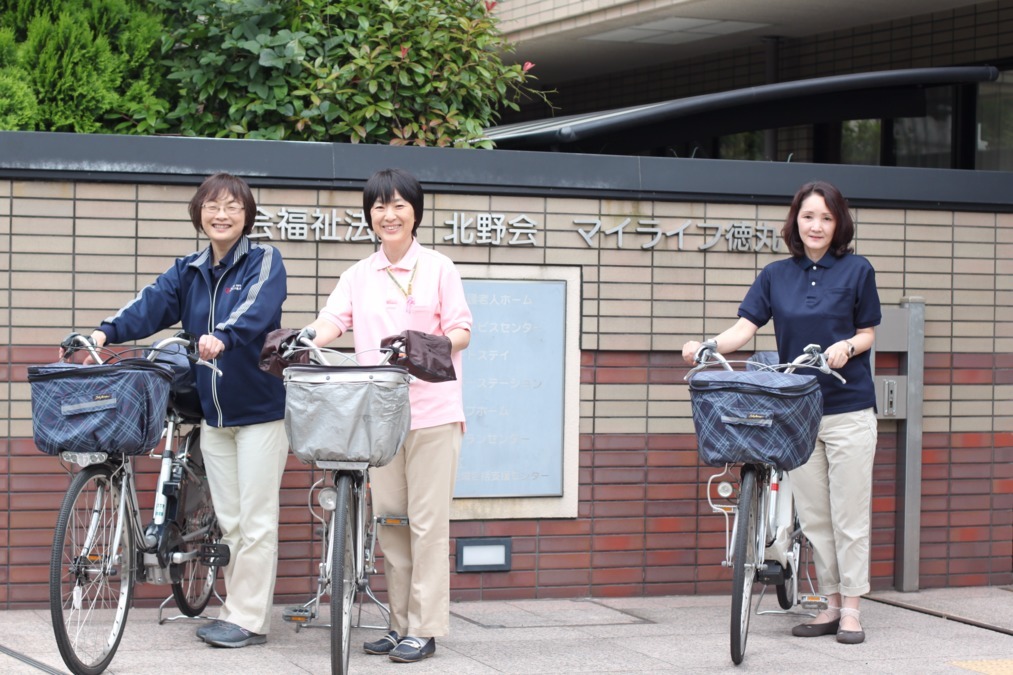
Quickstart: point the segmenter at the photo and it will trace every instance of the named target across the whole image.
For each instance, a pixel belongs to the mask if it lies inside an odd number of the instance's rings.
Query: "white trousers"
[[[222,542],[230,547],[230,562],[224,570],[226,597],[218,618],[235,624],[255,633],[265,634],[269,632],[277,565],[281,482],[288,455],[288,444],[283,419],[271,422],[247,426],[218,428],[201,423],[201,445],[215,510],[223,535]]]
[[[450,593],[449,544],[450,511],[462,438],[461,423],[453,423],[410,431],[403,448],[388,465],[370,470],[372,506],[376,515],[408,515],[409,527],[379,526],[379,540],[384,556],[384,570],[391,613],[391,628],[401,636],[438,637],[449,634]]]
[[[806,464],[791,472],[792,489],[803,533],[812,544],[820,594],[840,594],[847,597],[856,597],[869,592],[872,473],[877,439],[877,422],[873,408],[860,411],[824,416],[821,421],[818,439],[813,454]]]

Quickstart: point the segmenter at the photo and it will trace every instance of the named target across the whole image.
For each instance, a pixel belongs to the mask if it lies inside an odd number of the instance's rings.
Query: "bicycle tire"
[[[200,447],[200,429],[194,429],[188,433],[184,442],[189,458],[186,464],[182,465],[176,520],[169,535],[173,538],[169,552],[198,553],[203,543],[213,544],[218,542],[221,536],[213,505]],[[189,617],[199,616],[205,609],[214,590],[218,567],[204,565],[197,556],[171,567],[172,579],[172,591],[176,605],[183,614]]]
[[[756,558],[757,546],[756,537],[758,506],[756,502],[757,486],[757,478],[755,468],[746,464],[742,470],[732,554],[733,579],[731,621],[730,631],[731,639],[731,656],[734,664],[738,665],[742,662],[746,647],[751,609],[751,598],[756,569]]]
[[[784,583],[776,585],[777,599],[782,610],[791,610],[797,602],[798,592],[798,569],[800,564],[801,534],[796,534],[791,541],[791,549],[787,557],[787,565],[785,571],[786,577]],[[792,518],[792,532],[799,533],[799,525],[796,510],[793,501],[791,510]]]
[[[97,675],[105,670],[114,657],[124,631],[133,593],[136,553],[133,529],[130,524],[119,520],[120,478],[109,465],[92,465],[76,474],[63,500],[56,525],[50,563],[50,600],[53,630],[61,656],[69,669],[76,675]]]
[[[345,675],[348,671],[350,647],[352,608],[357,586],[355,566],[353,536],[354,481],[350,475],[340,474],[337,481],[337,504],[332,518],[331,539],[331,589],[330,593],[331,627],[331,673]]]

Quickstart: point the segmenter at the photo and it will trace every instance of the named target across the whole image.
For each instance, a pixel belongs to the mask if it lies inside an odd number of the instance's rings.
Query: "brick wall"
[[[550,597],[727,592],[731,573],[719,566],[724,526],[703,500],[702,484],[710,470],[697,461],[680,348],[684,340],[719,331],[734,319],[737,304],[760,268],[781,254],[698,250],[712,235],[693,227],[645,249],[649,236],[629,226],[621,243],[616,231],[625,219],[654,219],[668,232],[687,221],[712,224],[748,221],[778,227],[786,208],[756,205],[438,194],[429,196],[420,241],[436,246],[460,263],[580,265],[582,270],[579,496],[578,518],[454,522],[452,536],[510,536],[513,540],[513,572],[454,575],[455,598]],[[1012,583],[1013,579],[1013,347],[1013,214],[863,208],[857,210],[857,249],[875,265],[883,304],[895,305],[905,296],[926,298],[926,348],[921,586],[926,587]],[[51,533],[68,476],[58,460],[38,454],[32,443],[27,365],[52,361],[56,344],[70,329],[89,330],[181,255],[199,245],[184,210],[193,188],[179,186],[0,180],[0,273],[8,289],[0,297],[0,366],[4,372],[0,405],[0,607],[45,606]],[[309,321],[343,269],[372,251],[371,243],[279,241],[274,241],[284,255],[290,280],[284,325],[299,326]],[[292,458],[283,486],[282,551],[277,590],[279,602],[304,601],[312,591],[315,571],[314,528],[304,504],[314,474]],[[873,588],[892,587],[898,444],[895,422],[883,421],[875,470]],[[541,227],[537,247],[445,245],[446,222],[455,211],[524,213]],[[259,205],[275,215],[284,207],[355,210],[361,202],[357,191],[255,189]],[[141,459],[142,506],[149,508],[155,461]],[[574,221],[601,220],[601,231],[586,243]],[[887,374],[899,368],[897,355],[878,354],[877,370]],[[138,587],[138,597],[151,602],[165,596],[165,589]],[[771,349],[773,333],[766,328],[751,349]]]

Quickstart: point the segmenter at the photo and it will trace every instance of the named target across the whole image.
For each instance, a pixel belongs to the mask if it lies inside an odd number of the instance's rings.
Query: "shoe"
[[[203,641],[208,633],[219,626],[225,623],[224,621],[216,619],[197,628],[196,633],[196,637]]]
[[[435,638],[428,638],[428,639],[406,636],[398,644],[388,655],[390,660],[395,662],[406,663],[417,662],[434,655],[436,646]]]
[[[208,644],[216,647],[235,648],[267,643],[266,635],[254,633],[234,624],[222,621],[219,626],[214,627],[205,634],[203,639]]]
[[[838,630],[836,634],[836,638],[839,643],[846,644],[861,644],[865,639],[865,635],[864,630],[850,631],[852,630]],[[841,611],[842,617],[849,616],[859,621],[860,614],[860,610],[848,608],[843,608]]]
[[[363,648],[366,654],[377,655],[387,655],[399,644],[400,638],[396,631],[391,630],[378,640],[364,643]]]
[[[791,631],[793,636],[808,638],[834,634],[838,633],[840,618],[831,621],[820,623],[807,623],[794,626]]]

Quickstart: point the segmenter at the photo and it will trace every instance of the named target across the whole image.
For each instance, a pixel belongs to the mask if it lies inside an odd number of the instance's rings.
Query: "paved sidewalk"
[[[384,657],[366,656],[359,648],[363,640],[379,636],[380,630],[354,629],[350,669],[354,673],[442,673],[467,674],[524,673],[786,673],[911,674],[960,673],[1013,674],[1013,587],[929,590],[915,593],[876,592],[862,603],[862,620],[868,636],[865,645],[839,645],[831,636],[808,639],[792,638],[790,628],[805,617],[772,614],[752,617],[745,659],[737,668],[729,659],[729,598],[717,596],[694,596],[470,602],[452,604],[452,635],[439,641],[435,658],[416,664],[394,664]],[[123,640],[108,674],[210,673],[228,675],[330,673],[328,629],[306,628],[298,632],[281,618],[282,607],[278,605],[268,644],[233,650],[209,648],[192,634],[199,623],[189,620],[157,623],[157,609],[132,609]],[[66,672],[52,636],[48,609],[0,612],[0,673]],[[376,612],[366,609],[363,623],[378,623]],[[767,596],[760,609],[776,609],[776,599]]]

